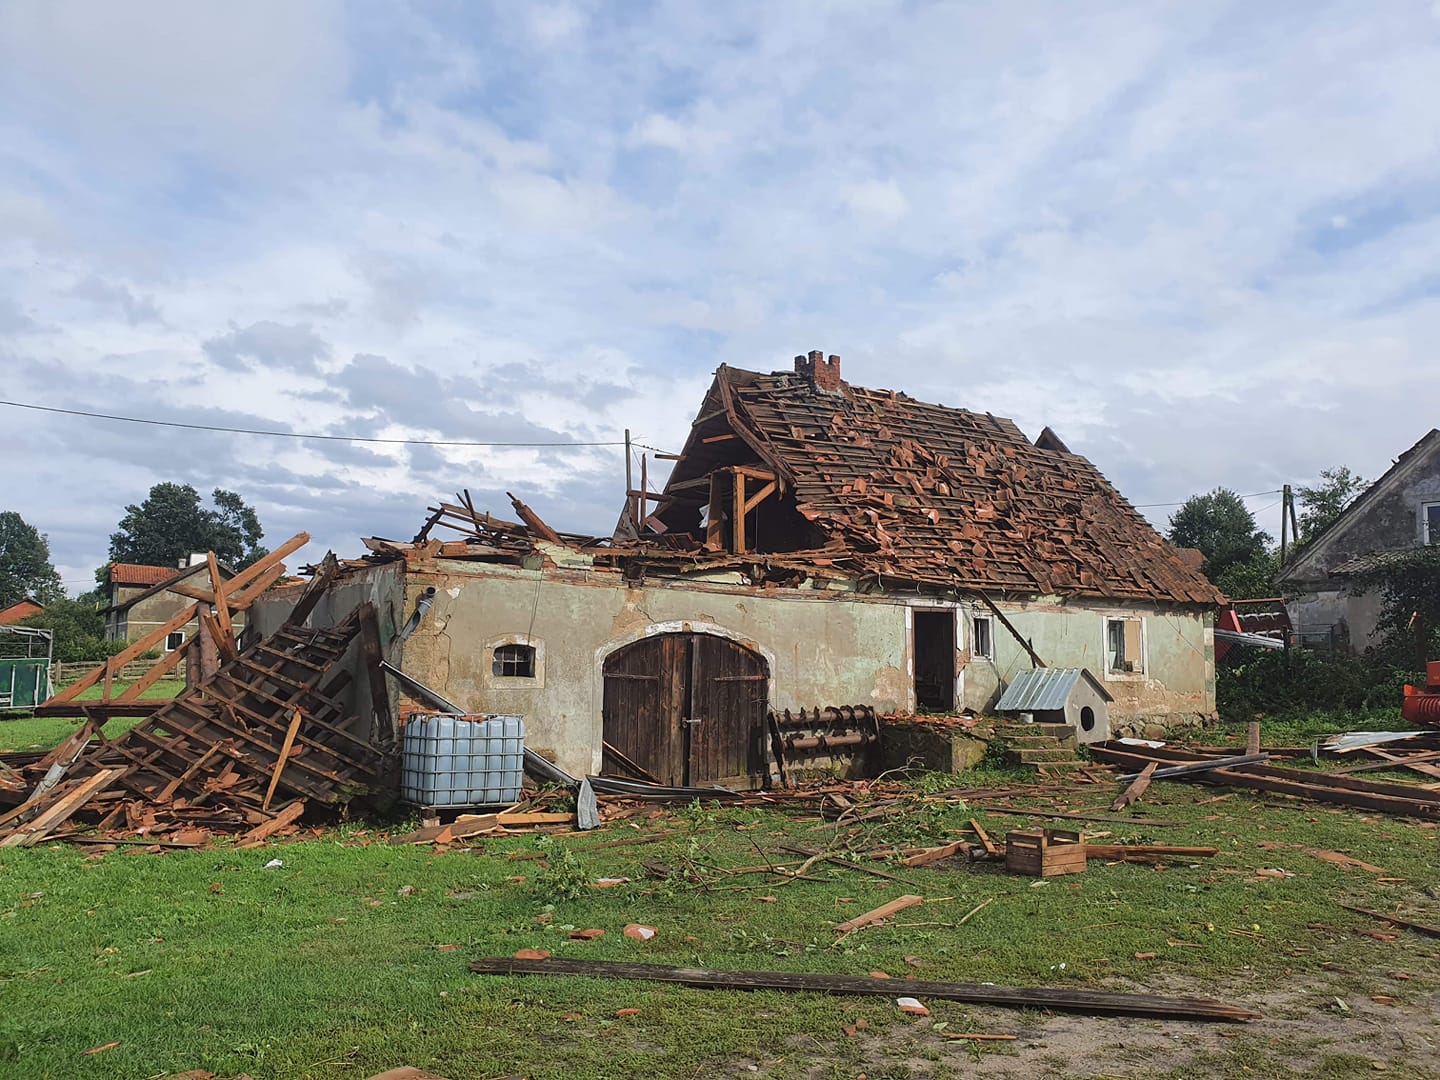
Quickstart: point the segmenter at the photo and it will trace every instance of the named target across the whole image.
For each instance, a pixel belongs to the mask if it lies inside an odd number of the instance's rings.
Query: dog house
[[[1074,728],[1078,743],[1102,742],[1109,738],[1108,705],[1114,698],[1086,668],[1041,668],[1021,672],[1011,682],[995,706],[995,711],[1040,723],[1069,725]]]

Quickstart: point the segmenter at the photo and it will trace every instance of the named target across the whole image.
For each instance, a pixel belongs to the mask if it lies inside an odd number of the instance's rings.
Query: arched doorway
[[[732,641],[706,633],[667,633],[645,638],[615,651],[605,658],[602,725],[605,748],[602,772],[671,785],[715,784],[757,786],[766,774],[763,737],[768,696],[768,672],[764,657]]]

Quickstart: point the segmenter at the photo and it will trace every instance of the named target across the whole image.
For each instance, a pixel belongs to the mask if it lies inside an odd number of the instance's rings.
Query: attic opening
[[[956,646],[955,631],[955,617],[953,611],[918,611],[914,612],[912,648],[914,664],[914,689],[917,708],[945,712],[953,711],[955,707]]]

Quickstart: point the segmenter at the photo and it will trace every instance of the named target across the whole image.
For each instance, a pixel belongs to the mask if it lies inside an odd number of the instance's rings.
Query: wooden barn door
[[[746,785],[763,779],[766,769],[762,739],[768,695],[768,678],[764,659],[727,639],[700,634],[668,634],[644,639],[610,654],[604,663],[603,737],[605,742],[604,773],[677,785],[726,783]]]

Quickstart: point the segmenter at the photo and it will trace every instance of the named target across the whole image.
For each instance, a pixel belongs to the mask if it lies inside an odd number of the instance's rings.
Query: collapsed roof
[[[839,357],[797,356],[795,371],[766,374],[720,366],[662,493],[631,491],[616,535],[606,538],[558,532],[512,495],[518,523],[479,512],[466,492],[436,506],[410,545],[371,538],[369,560],[437,558],[616,569],[636,577],[652,569],[673,574],[735,570],[748,584],[786,585],[835,580],[1013,597],[1047,595],[1214,606],[1224,598],[1186,554],[1168,544],[1085,457],[1072,453],[1048,427],[1033,444],[1010,419],[917,401],[901,393],[851,386],[839,377]],[[431,539],[437,526],[463,533],[461,540]]]
[[[1213,585],[1130,506],[1087,459],[1068,450],[1049,428],[1032,444],[1012,421],[984,413],[924,403],[897,392],[852,386],[839,378],[839,357],[796,357],[794,372],[760,373],[722,366],[717,373],[654,515],[665,530],[698,533],[701,507],[719,500],[707,478],[717,471],[759,465],[775,474],[778,499],[769,517],[754,520],[757,547],[828,548],[825,560],[867,574],[970,590],[1214,604],[1223,599]]]

